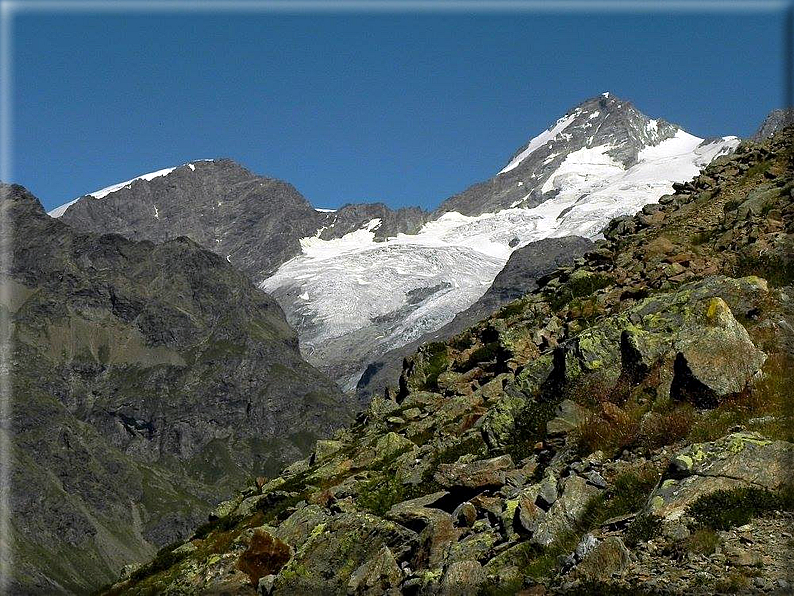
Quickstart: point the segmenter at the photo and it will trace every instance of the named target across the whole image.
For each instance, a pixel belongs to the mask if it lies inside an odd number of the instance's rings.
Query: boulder
[[[610,536],[600,542],[586,553],[575,570],[575,575],[584,579],[594,581],[608,581],[613,574],[620,573],[627,569],[631,562],[631,554],[621,539],[616,536]]]
[[[576,524],[580,519],[589,500],[600,492],[599,489],[589,484],[579,476],[573,475],[565,479],[561,496],[557,499],[548,511],[538,521],[537,528],[532,535],[531,541],[539,546],[546,547],[553,543],[557,538]]]
[[[767,355],[755,347],[746,330],[733,316],[729,307],[722,298],[713,297],[705,305],[702,324],[676,341],[676,355],[671,393],[674,398],[692,401],[699,406],[715,406],[724,396],[740,392],[763,365]]]
[[[746,486],[752,486],[774,490],[791,481],[791,472],[787,464],[794,460],[794,444],[783,441],[773,441],[755,433],[733,433],[714,442],[693,444],[676,454],[663,480],[650,496],[647,507],[650,512],[669,521],[678,520],[685,512],[686,508],[700,497],[718,490],[726,490]]]
[[[347,594],[358,596],[379,596],[384,595],[399,596],[400,592],[398,588],[402,578],[402,572],[389,547],[384,545],[379,552],[371,559],[363,564],[352,574],[347,586]]]
[[[588,410],[569,399],[564,399],[557,407],[554,418],[549,421],[546,426],[547,433],[550,437],[562,435],[566,434],[574,429],[584,422],[589,414]]]
[[[341,449],[343,445],[342,441],[332,440],[318,440],[315,447],[315,451],[312,458],[311,464],[319,463],[327,459]]]
[[[499,457],[467,463],[440,464],[434,478],[440,485],[447,488],[462,487],[476,489],[502,486],[505,482],[505,472],[514,467],[511,457],[507,454]]]
[[[443,562],[450,545],[457,541],[463,531],[456,528],[452,516],[444,511],[429,506],[449,494],[444,491],[396,504],[386,514],[386,518],[419,532],[420,550],[414,557],[417,562],[421,562],[433,567],[440,566]]]
[[[318,526],[309,538],[277,576],[272,593],[279,596],[291,596],[295,594],[323,596],[327,594],[345,594],[354,572],[377,556],[384,546],[388,546],[395,559],[399,560],[417,546],[417,537],[415,533],[397,524],[366,513],[348,512],[333,517],[327,524]]]
[[[441,591],[441,596],[476,596],[480,593],[480,589],[486,582],[486,575],[480,563],[476,561],[469,560],[452,563],[447,569],[442,580]]]

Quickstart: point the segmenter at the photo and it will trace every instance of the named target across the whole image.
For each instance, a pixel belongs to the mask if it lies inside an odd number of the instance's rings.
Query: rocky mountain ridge
[[[252,594],[669,594],[790,593],[790,525],[794,508],[794,435],[790,407],[791,369],[794,357],[794,147],[794,131],[786,128],[760,144],[747,142],[636,215],[613,219],[593,251],[537,281],[539,287],[451,340],[424,345],[405,364],[394,399],[375,398],[353,426],[316,445],[313,455],[292,465],[264,485],[257,484],[220,506],[187,542],[162,550],[150,564],[130,571],[106,594],[203,593]]]
[[[2,185],[3,233],[12,248],[10,269],[3,272],[3,313],[11,324],[13,403],[10,425],[13,465],[11,509],[15,547],[13,594],[87,593],[117,574],[122,562],[146,559],[161,546],[180,538],[221,498],[257,474],[273,472],[309,450],[315,441],[351,419],[352,406],[330,380],[299,357],[297,337],[277,303],[219,256],[182,237],[159,243],[130,241],[121,236],[77,233],[60,220],[48,217],[35,197],[19,185]]]

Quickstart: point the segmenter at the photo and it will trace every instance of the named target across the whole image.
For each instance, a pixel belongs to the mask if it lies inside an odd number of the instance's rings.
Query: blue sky
[[[768,111],[783,104],[783,14],[738,12],[731,14],[532,13],[496,14],[135,14],[20,14],[13,23],[14,86],[13,179],[31,189],[49,209],[80,195],[136,175],[201,158],[231,157],[258,173],[290,181],[318,207],[336,207],[346,202],[383,201],[391,206],[414,205],[433,208],[445,198],[498,171],[518,148],[573,106],[606,90],[631,101],[648,115],[674,121],[698,136],[751,135]]]

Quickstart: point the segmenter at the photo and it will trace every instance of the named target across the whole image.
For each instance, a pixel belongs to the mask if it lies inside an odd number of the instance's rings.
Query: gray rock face
[[[278,304],[223,259],[183,237],[160,244],[133,242],[116,235],[79,234],[60,221],[47,216],[36,199],[22,187],[2,185],[3,206],[10,224],[2,233],[14,235],[11,269],[3,273],[4,310],[12,321],[14,405],[12,424],[15,462],[12,513],[20,551],[19,592],[86,591],[116,576],[123,563],[147,558],[157,546],[184,536],[217,500],[232,492],[249,476],[276,473],[283,464],[309,452],[316,438],[349,421],[349,405],[333,383],[299,357],[296,333],[289,327]],[[51,561],[41,553],[54,553]]]
[[[754,142],[759,142],[771,136],[780,130],[788,126],[794,125],[794,108],[788,108],[786,109],[776,109],[769,113],[762,124],[756,132],[751,138]]]
[[[412,234],[418,232],[422,225],[430,220],[431,214],[417,207],[401,208],[395,211],[391,209],[382,203],[374,203],[370,204],[348,204],[328,215],[330,222],[320,233],[319,237],[326,240],[340,237],[348,233],[360,229],[363,224],[374,219],[380,219],[380,225],[374,229],[375,239],[380,240],[402,233]]]
[[[679,127],[662,120],[651,120],[639,111],[629,102],[608,94],[603,94],[584,102],[569,112],[557,122],[559,127],[567,123],[557,136],[545,142],[533,141],[536,149],[518,164],[514,163],[531,145],[521,148],[502,172],[489,180],[474,185],[445,201],[438,209],[439,213],[455,211],[468,215],[477,215],[514,206],[534,207],[548,198],[540,190],[549,175],[557,169],[567,155],[577,150],[610,144],[615,148],[607,153],[628,167],[636,163],[639,150],[648,145],[655,145],[675,135]]]
[[[80,198],[66,210],[61,219],[77,230],[100,233],[114,232],[134,240],[161,242],[181,236],[186,236],[225,258],[257,282],[268,276],[281,264],[300,253],[299,239],[319,234],[324,239],[336,238],[356,229],[371,219],[380,218],[382,223],[377,233],[381,236],[417,230],[429,215],[416,207],[394,211],[382,204],[347,205],[335,212],[317,211],[291,184],[275,179],[256,175],[232,160],[218,159],[193,162],[176,168],[168,174],[147,180],[138,179],[99,198],[87,195]]]
[[[425,335],[411,343],[388,352],[369,365],[359,381],[356,390],[362,403],[366,403],[372,395],[382,394],[386,387],[395,386],[401,370],[404,358],[414,353],[419,346],[431,341],[438,341],[450,338],[497,311],[500,307],[536,289],[536,280],[550,273],[560,266],[572,263],[574,259],[582,255],[594,244],[590,240],[576,236],[550,238],[531,243],[513,252],[505,266],[483,296],[469,308],[459,314],[449,323],[437,331]]]

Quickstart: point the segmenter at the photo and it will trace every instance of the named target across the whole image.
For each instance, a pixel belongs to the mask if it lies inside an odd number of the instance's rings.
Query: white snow
[[[336,212],[336,209],[316,208],[315,207],[315,211],[320,212],[327,213],[331,213]]]
[[[68,202],[48,212],[49,217],[57,218],[61,217],[71,205],[75,204],[79,199],[79,198]]]
[[[516,167],[533,152],[558,136],[566,127],[572,123],[577,114],[573,113],[559,119],[554,126],[532,139],[527,146],[508,163],[498,174],[509,172]]]
[[[159,212],[157,207],[155,204],[154,209],[154,217],[158,219],[159,219]]]
[[[595,111],[590,115],[588,119],[593,119],[597,118],[600,114],[600,111]]]
[[[143,180],[150,181],[158,177],[165,176],[169,174],[176,169],[176,167],[172,167],[141,175],[129,180],[109,186],[99,190],[89,193],[88,196],[91,196],[97,199],[101,199],[111,193],[119,190],[130,185],[137,180]]]

